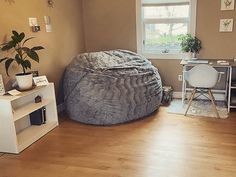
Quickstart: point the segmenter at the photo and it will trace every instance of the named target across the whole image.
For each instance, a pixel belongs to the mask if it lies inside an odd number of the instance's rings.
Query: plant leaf
[[[17,32],[14,30],[13,29],[12,34],[15,36],[19,36],[18,32]]]
[[[37,53],[33,50],[29,50],[31,51],[27,52],[27,54],[30,58],[39,63],[39,57]]]
[[[26,47],[22,47],[22,50],[27,53],[30,52],[30,48]]]
[[[13,41],[11,41],[9,42],[1,48],[2,51],[6,51],[11,49],[12,48],[16,46],[15,42]]]
[[[9,58],[10,59],[6,60],[5,65],[6,72],[9,77],[9,75],[8,70],[11,64],[14,60],[15,59]]]
[[[12,39],[15,43],[19,43],[25,38],[25,34],[23,32],[19,34],[18,32],[14,31],[12,31],[13,35],[14,36],[11,36]]]
[[[45,48],[41,46],[37,46],[30,49],[33,50],[35,51],[44,49]]]
[[[25,38],[25,34],[22,32],[19,36],[19,42],[20,42]]]
[[[20,65],[21,63],[22,65],[23,60],[21,59],[19,54],[16,54],[15,57],[16,62]]]
[[[8,57],[4,57],[6,58],[0,59],[0,63],[8,59]]]
[[[28,68],[31,69],[31,64],[29,60],[24,60],[24,63],[23,64],[26,69]]]
[[[24,40],[23,45],[28,41],[36,37],[29,37],[31,38],[26,38],[28,39]]]

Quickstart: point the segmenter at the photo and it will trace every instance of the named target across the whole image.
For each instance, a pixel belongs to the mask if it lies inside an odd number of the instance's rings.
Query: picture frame
[[[5,93],[5,89],[3,81],[3,78],[1,74],[0,75],[0,96],[4,95]]]
[[[33,80],[36,86],[45,86],[49,84],[47,77],[45,75],[43,76],[33,77]]]
[[[222,11],[233,10],[235,9],[235,0],[221,0],[221,9]]]
[[[219,31],[222,32],[232,32],[233,31],[233,27],[234,21],[233,19],[220,19],[220,27]]]

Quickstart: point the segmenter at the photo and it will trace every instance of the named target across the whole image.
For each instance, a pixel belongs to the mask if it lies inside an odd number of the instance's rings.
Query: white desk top
[[[212,59],[208,59],[209,62],[207,63],[215,67],[225,67],[223,68],[227,67],[236,66],[236,62],[235,62],[232,60],[224,60],[230,63],[228,64],[230,65],[223,65],[216,62],[219,60]],[[194,66],[202,63],[188,63],[188,60],[181,60],[180,64],[184,66],[185,65],[190,66]],[[199,60],[201,60],[200,58]]]

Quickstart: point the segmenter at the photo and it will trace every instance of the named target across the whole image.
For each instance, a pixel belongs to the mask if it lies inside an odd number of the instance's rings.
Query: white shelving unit
[[[58,126],[58,119],[54,88],[54,84],[51,83],[47,86],[37,87],[31,91],[23,92],[18,96],[0,96],[0,152],[15,153],[19,153],[39,139],[53,129]],[[46,108],[46,119],[47,119],[46,123],[39,126],[31,125],[30,122],[29,114],[44,107]],[[42,103],[34,103],[34,98],[38,95],[42,97]]]
[[[234,83],[236,80],[236,66],[232,66],[230,69],[230,74],[229,87],[228,102],[228,111],[230,112],[231,109],[235,109],[236,107],[236,86],[234,84],[236,83]]]

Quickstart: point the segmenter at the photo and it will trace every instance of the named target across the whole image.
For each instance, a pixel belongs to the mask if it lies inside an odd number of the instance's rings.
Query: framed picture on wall
[[[0,94],[1,96],[5,94],[5,90],[2,76],[0,73]]]
[[[226,10],[234,10],[235,6],[235,0],[221,0],[221,10],[225,11]]]
[[[220,32],[232,32],[233,30],[233,23],[234,23],[233,19],[221,19],[220,22]]]

